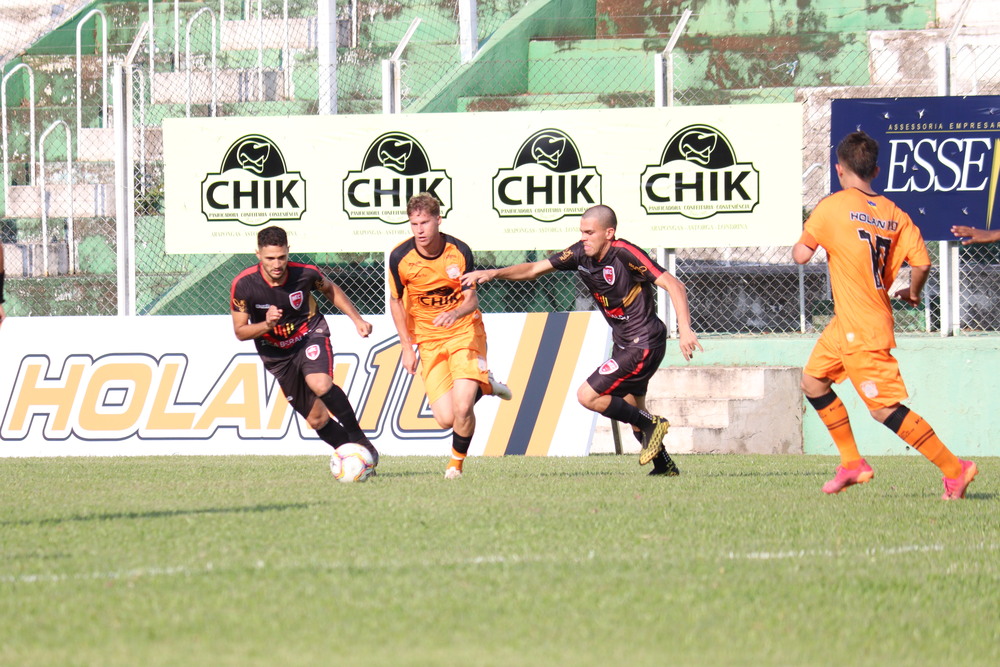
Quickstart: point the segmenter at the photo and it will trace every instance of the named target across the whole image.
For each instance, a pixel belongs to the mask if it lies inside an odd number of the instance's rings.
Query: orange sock
[[[944,444],[937,436],[933,428],[916,413],[901,405],[885,422],[888,427],[896,432],[898,436],[940,468],[945,477],[954,478],[959,476],[962,471],[961,462]]]
[[[460,453],[453,448],[452,449],[451,454],[451,458],[448,464],[447,468],[455,468],[461,471],[463,467],[463,464],[467,454]]]
[[[858,449],[850,424],[846,407],[832,390],[827,394],[818,398],[807,398],[816,410],[818,415],[828,430],[841,456],[841,464],[844,468],[853,469],[858,467],[862,458]]]

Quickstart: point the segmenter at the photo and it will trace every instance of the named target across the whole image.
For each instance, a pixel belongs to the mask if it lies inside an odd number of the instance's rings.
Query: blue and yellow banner
[[[926,240],[955,240],[949,228],[956,224],[995,230],[1000,223],[996,200],[1000,169],[1000,96],[972,96],[834,100],[832,104],[831,139],[831,165],[836,162],[835,147],[844,136],[860,128],[880,143],[879,175],[872,184],[875,190],[891,199],[911,216]],[[832,192],[840,189],[835,170],[831,168]]]

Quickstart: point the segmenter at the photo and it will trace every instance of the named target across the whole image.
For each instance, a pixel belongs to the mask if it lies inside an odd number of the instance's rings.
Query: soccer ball
[[[345,443],[335,449],[330,461],[331,472],[336,480],[343,483],[360,482],[366,481],[374,472],[374,460],[369,450],[362,445],[355,443]]]

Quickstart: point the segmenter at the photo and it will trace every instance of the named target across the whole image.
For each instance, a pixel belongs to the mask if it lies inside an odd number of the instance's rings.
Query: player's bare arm
[[[911,267],[910,276],[910,285],[895,292],[893,296],[902,300],[914,307],[919,306],[921,301],[921,293],[930,271],[930,265],[926,266],[917,266]]]
[[[685,360],[690,360],[695,350],[704,351],[691,327],[690,320],[690,312],[687,297],[686,288],[683,283],[671,274],[664,272],[656,279],[655,284],[665,290],[669,296],[677,319],[680,349]]]
[[[416,353],[414,349],[414,342],[411,338],[407,324],[407,316],[402,299],[390,296],[389,305],[390,312],[400,340],[401,350],[401,362],[405,370],[412,375],[416,373],[417,361]]]
[[[349,317],[355,325],[358,333],[362,338],[369,336],[373,328],[372,324],[363,319],[351,300],[342,289],[335,283],[324,276],[319,289],[341,313]]]
[[[968,245],[982,243],[990,243],[1000,241],[1000,230],[987,230],[961,225],[951,226],[951,232],[957,237],[962,238],[961,245]]]
[[[510,266],[499,269],[487,269],[470,272],[463,275],[461,281],[463,286],[475,286],[493,280],[505,280],[518,281],[533,280],[545,274],[556,270],[548,259],[535,262],[524,263]]]
[[[438,314],[434,319],[433,324],[440,327],[447,328],[451,327],[456,321],[474,312],[478,309],[478,296],[475,290],[470,289],[463,291],[463,301],[457,308]]]
[[[231,311],[234,328],[234,332],[238,340],[244,341],[259,338],[274,328],[280,319],[283,311],[272,304],[267,310],[264,322],[254,323],[249,323],[249,313],[237,311]]]
[[[809,262],[815,254],[816,250],[815,248],[811,248],[803,243],[797,242],[793,247],[792,254],[793,260],[798,264],[805,264]]]

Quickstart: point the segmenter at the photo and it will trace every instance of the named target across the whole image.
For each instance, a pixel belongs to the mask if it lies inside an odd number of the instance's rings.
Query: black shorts
[[[665,346],[653,348],[622,348],[614,345],[611,357],[589,376],[587,383],[600,395],[610,395],[622,397],[629,395],[641,397],[646,395],[649,381],[658,368],[665,354]]]
[[[314,331],[291,352],[272,355],[267,354],[266,350],[261,350],[260,357],[265,367],[276,379],[291,406],[303,417],[308,416],[317,397],[304,378],[311,373],[324,373],[333,376],[333,355],[328,332],[325,328],[321,331]]]

